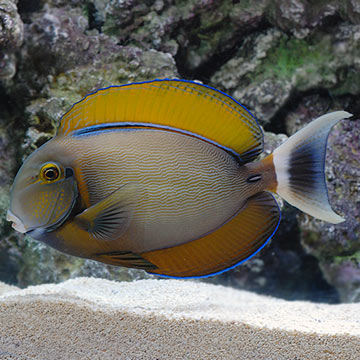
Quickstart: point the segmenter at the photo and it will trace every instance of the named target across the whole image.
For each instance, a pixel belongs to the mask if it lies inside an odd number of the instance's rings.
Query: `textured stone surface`
[[[292,37],[276,29],[272,28],[260,34],[249,36],[240,47],[234,57],[225,64],[212,76],[212,83],[228,92],[241,102],[247,105],[258,117],[262,124],[266,124],[272,120],[276,121],[276,115],[291,99],[296,94],[309,91],[313,89],[326,89],[334,95],[355,94],[359,93],[357,77],[359,67],[360,37],[360,25],[340,25],[329,33],[320,30],[303,39]]]
[[[266,137],[266,152],[273,149],[286,137],[277,133],[292,134],[311,119],[327,111],[345,109],[359,117],[360,107],[357,100],[360,93],[360,9],[357,0],[335,0],[315,2],[300,0],[219,1],[169,0],[108,0],[72,1],[58,0],[0,1],[0,279],[23,286],[53,281],[60,281],[70,277],[86,275],[131,279],[147,276],[144,272],[118,269],[66,256],[14,232],[5,220],[12,180],[24,157],[53,136],[61,115],[75,102],[99,87],[163,77],[182,77],[196,79],[229,93],[250,109],[269,133]],[[262,252],[239,268],[209,280],[282,297],[327,301],[360,301],[359,248],[356,241],[359,237],[359,122],[345,122],[335,128],[329,142],[327,177],[331,202],[348,219],[345,224],[334,227],[300,214],[284,203],[281,227],[271,242]]]
[[[304,214],[299,214],[301,233],[301,241],[307,252],[312,254],[319,259],[320,266],[328,282],[336,287],[339,292],[341,300],[347,302],[360,301],[359,287],[360,283],[360,265],[359,256],[360,246],[359,242],[360,232],[360,201],[359,197],[360,185],[360,121],[344,121],[337,125],[332,131],[329,137],[327,155],[327,181],[331,204],[340,213],[345,217],[346,221],[335,226],[312,218]],[[312,97],[304,99],[293,112],[288,113],[286,120],[290,134],[294,132],[310,118],[321,114],[330,107],[335,109],[344,107],[344,100],[333,104],[329,97]]]
[[[210,0],[200,1],[146,1],[127,0],[129,1],[111,1],[107,4],[103,13],[105,32],[116,36],[121,43],[133,42],[147,48],[153,48],[170,53],[179,58],[179,66],[192,71],[199,67],[204,65],[214,56],[230,49],[237,44],[240,34],[256,27],[262,18],[265,1],[257,1],[255,5],[233,4],[231,0],[219,1]]]
[[[23,23],[17,11],[16,0],[1,0],[0,3],[0,79],[11,79],[15,75],[16,69],[16,58],[14,52],[21,45],[23,38]]]
[[[118,283],[100,279],[80,278],[56,285],[50,284],[32,287],[20,291],[4,288],[0,282],[0,294],[3,288],[6,292],[0,299],[0,356],[4,359],[46,359],[50,360],[75,359],[125,359],[169,359],[173,360],[192,359],[217,359],[221,360],[274,359],[278,360],[301,359],[336,360],[340,359],[357,360],[360,356],[360,339],[359,304],[346,304],[332,305],[295,301],[291,302],[228,288],[206,284],[171,280],[147,280],[130,283]]]

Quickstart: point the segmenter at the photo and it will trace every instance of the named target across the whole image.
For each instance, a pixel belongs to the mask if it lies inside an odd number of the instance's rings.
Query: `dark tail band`
[[[326,146],[329,133],[332,128],[339,120],[353,116],[345,111],[338,111],[321,116],[292,136],[287,141],[274,151],[273,156],[273,160],[278,184],[276,192],[288,202],[308,214],[331,223],[338,223],[345,220],[333,211],[329,203],[325,175],[325,168]]]

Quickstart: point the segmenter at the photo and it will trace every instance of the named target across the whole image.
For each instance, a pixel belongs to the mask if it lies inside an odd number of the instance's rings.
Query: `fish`
[[[67,254],[112,265],[145,270],[149,273],[171,278],[197,278],[215,275],[236,267],[256,254],[268,244],[278,228],[281,216],[278,204],[273,195],[277,194],[290,204],[313,217],[335,224],[345,220],[332,210],[328,197],[324,171],[327,140],[331,129],[338,121],[352,117],[350,113],[340,110],[320,116],[289,138],[269,155],[259,159],[264,147],[263,132],[256,119],[247,108],[225,93],[214,88],[194,81],[177,79],[157,79],[100,89],[79,101],[62,117],[55,136],[36,150],[24,161],[13,182],[7,216],[14,229]]]

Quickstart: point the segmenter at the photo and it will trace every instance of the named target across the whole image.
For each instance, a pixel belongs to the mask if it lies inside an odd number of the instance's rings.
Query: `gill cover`
[[[42,168],[48,171],[48,163],[39,165],[33,164],[33,158],[31,155],[25,162],[16,177],[11,190],[11,199],[10,208],[8,214],[8,219],[14,222],[13,227],[20,232],[26,232],[40,228],[50,231],[62,224],[66,219],[70,213],[75,203],[77,196],[77,188],[76,183],[72,169],[65,169],[60,165],[56,165],[60,172],[57,180],[47,181],[41,177]]]

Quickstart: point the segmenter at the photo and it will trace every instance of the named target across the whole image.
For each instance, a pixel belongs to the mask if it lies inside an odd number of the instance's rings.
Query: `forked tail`
[[[277,188],[276,192],[289,203],[308,214],[325,221],[336,224],[345,220],[333,211],[329,203],[325,175],[325,168],[326,146],[329,133],[331,129],[336,123],[342,119],[351,117],[353,115],[344,111],[338,111],[321,116],[293,135],[273,152],[273,159],[277,180]]]

